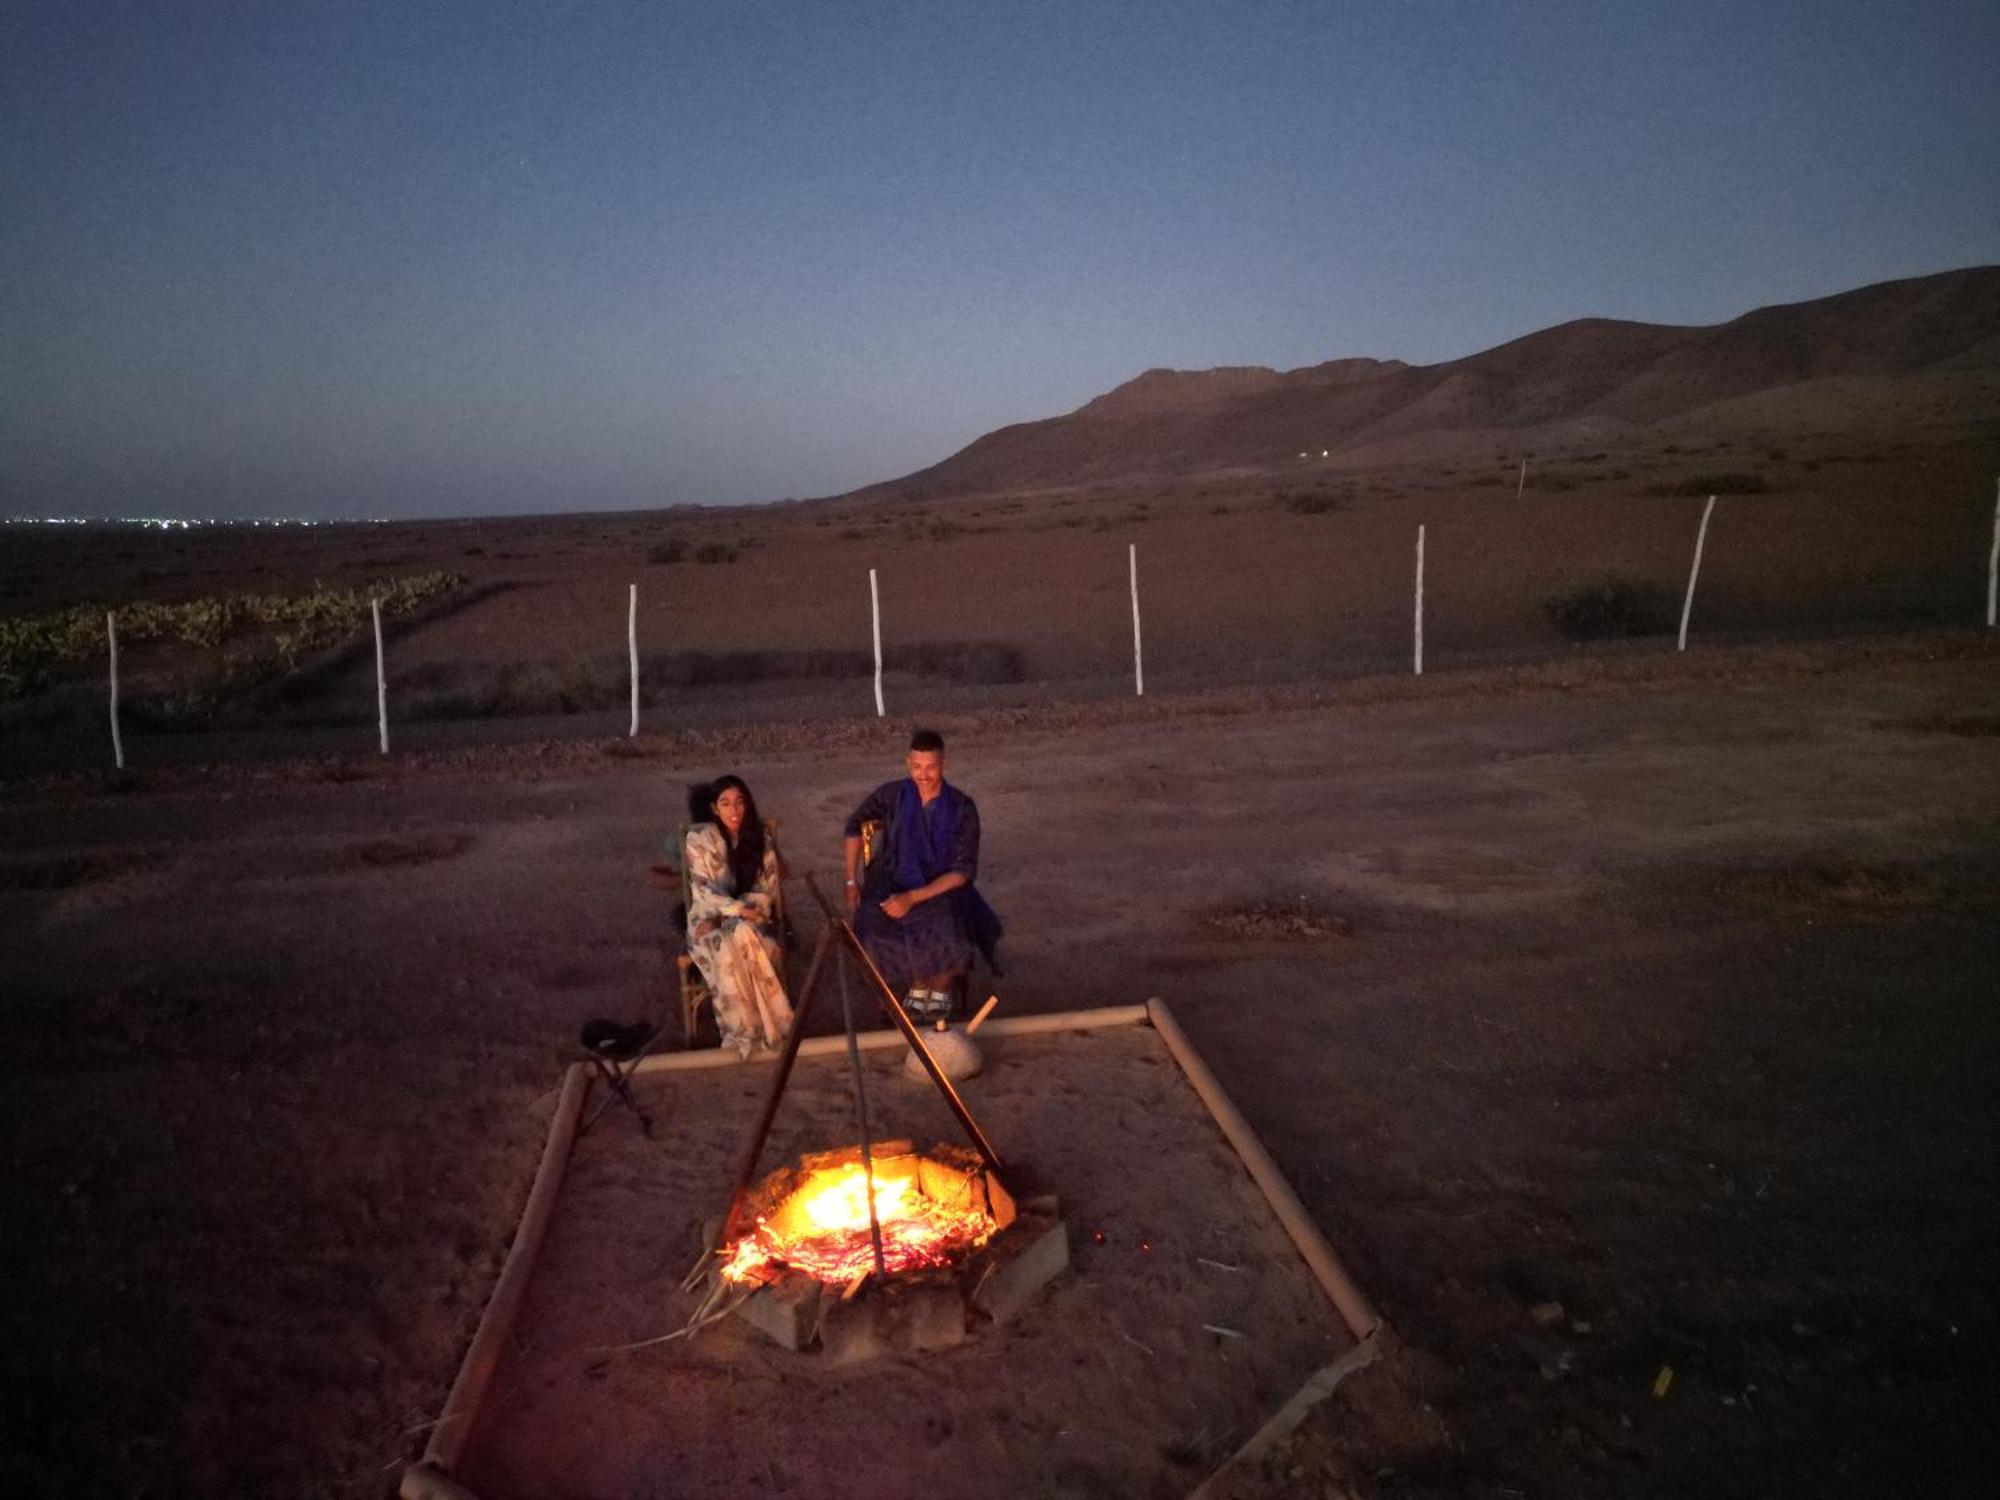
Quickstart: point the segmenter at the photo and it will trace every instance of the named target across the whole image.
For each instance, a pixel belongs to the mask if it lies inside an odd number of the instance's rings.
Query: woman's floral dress
[[[688,910],[687,950],[712,992],[721,1043],[747,1055],[756,1043],[776,1048],[790,1029],[793,1014],[778,970],[779,946],[771,931],[780,868],[775,845],[768,841],[758,879],[748,892],[736,892],[724,832],[715,823],[702,823],[690,828],[685,839],[684,865]]]

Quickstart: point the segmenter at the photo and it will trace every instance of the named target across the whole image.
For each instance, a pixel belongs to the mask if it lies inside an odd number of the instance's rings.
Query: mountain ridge
[[[1306,455],[1359,456],[1433,437],[1447,445],[1454,434],[1619,433],[1767,391],[1840,377],[1909,375],[2000,367],[2000,266],[1981,266],[1873,284],[1822,298],[1761,307],[1716,325],[1678,326],[1599,317],[1572,319],[1460,358],[1422,366],[1364,357],[1339,358],[1292,370],[1242,365],[1198,371],[1151,368],[1065,414],[996,428],[935,465],[850,492],[852,498],[951,497],[1032,487],[1151,478],[1280,465]]]

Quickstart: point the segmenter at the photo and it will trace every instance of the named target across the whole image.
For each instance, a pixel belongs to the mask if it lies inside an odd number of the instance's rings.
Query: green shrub
[[[301,652],[323,649],[345,638],[371,618],[371,600],[379,597],[385,617],[404,613],[465,585],[466,577],[455,573],[431,572],[393,580],[378,580],[348,590],[319,586],[301,595],[256,595],[204,598],[176,604],[142,601],[115,610],[121,645],[170,638],[198,648],[214,648],[238,632],[258,626],[270,632],[271,645],[286,666],[294,665]],[[98,655],[106,649],[105,610],[92,603],[44,614],[0,620],[0,699],[22,696],[45,688],[52,667]]]
[[[1665,590],[1621,575],[1611,575],[1599,581],[1549,599],[1543,605],[1546,615],[1565,638],[1578,641],[1644,636],[1664,632],[1673,622],[1673,599]]]

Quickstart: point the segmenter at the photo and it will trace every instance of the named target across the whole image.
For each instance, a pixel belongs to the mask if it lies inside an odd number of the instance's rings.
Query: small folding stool
[[[648,1138],[653,1134],[650,1119],[631,1090],[630,1079],[662,1028],[646,1021],[625,1025],[599,1018],[585,1023],[579,1038],[589,1065],[605,1086],[605,1096],[578,1132],[586,1133],[615,1101],[621,1101],[632,1110]]]

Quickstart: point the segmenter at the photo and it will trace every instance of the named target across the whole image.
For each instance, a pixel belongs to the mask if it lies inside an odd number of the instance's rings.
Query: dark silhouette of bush
[[[649,550],[647,556],[649,564],[666,565],[678,563],[686,559],[687,547],[685,541],[679,538],[671,538],[654,544]]]
[[[1672,597],[1663,589],[1618,574],[1546,600],[1542,608],[1563,637],[1575,641],[1638,637],[1665,632],[1673,622]]]
[[[1339,499],[1333,495],[1304,491],[1290,493],[1280,492],[1274,498],[1281,507],[1290,513],[1304,515],[1314,515],[1331,513],[1339,509]]]
[[[1713,474],[1694,474],[1674,483],[1649,487],[1647,494],[1668,497],[1702,497],[1727,494],[1765,494],[1771,488],[1761,474],[1729,472]]]
[[[702,543],[694,550],[693,559],[696,563],[705,565],[734,563],[738,558],[737,548],[719,542]]]

